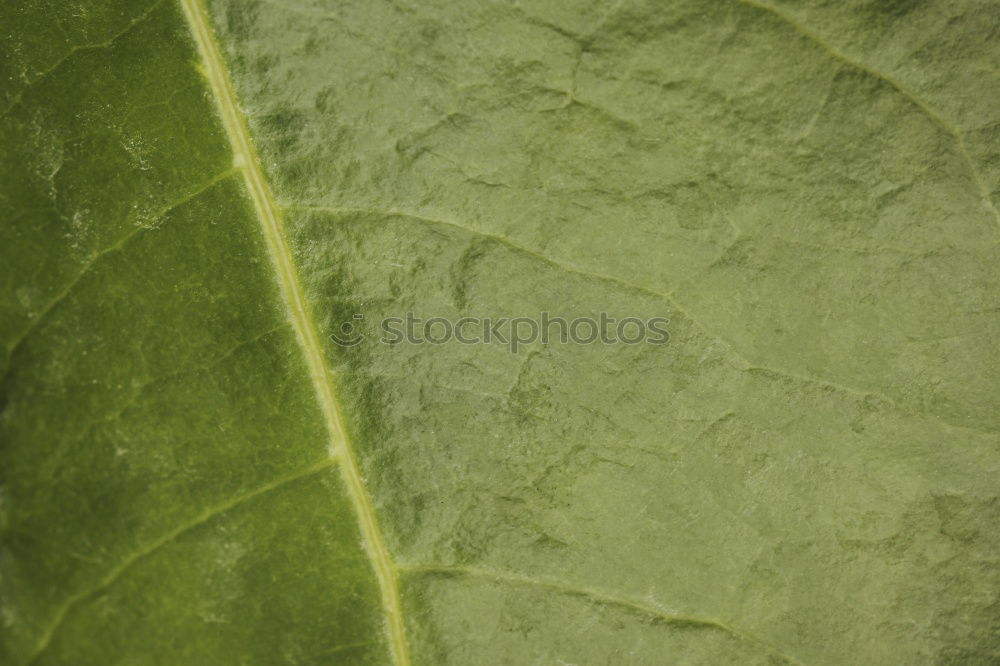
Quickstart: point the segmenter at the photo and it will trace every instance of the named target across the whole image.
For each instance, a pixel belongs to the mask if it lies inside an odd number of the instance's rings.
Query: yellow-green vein
[[[285,238],[280,211],[271,194],[250,137],[245,117],[239,109],[231,82],[202,0],[180,0],[202,60],[202,66],[218,107],[234,156],[234,163],[241,171],[258,216],[289,316],[303,352],[331,440],[331,456],[338,459],[359,521],[361,533],[369,554],[380,588],[393,657],[397,666],[410,666],[399,595],[396,569],[385,545],[332,388],[332,379],[324,358],[316,325],[309,313],[289,246]]]
[[[40,657],[50,646],[54,637],[70,613],[78,604],[93,597],[110,586],[137,563],[159,551],[166,546],[175,542],[184,535],[225,513],[272,491],[331,468],[334,464],[334,460],[328,459],[311,465],[303,470],[279,477],[251,490],[228,499],[216,505],[207,508],[189,520],[148,543],[137,548],[126,556],[92,587],[68,597],[58,608],[51,621],[41,634],[37,647],[28,661],[29,665],[37,662]]]

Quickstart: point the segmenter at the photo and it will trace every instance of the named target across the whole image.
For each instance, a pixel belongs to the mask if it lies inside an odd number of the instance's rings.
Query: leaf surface
[[[286,0],[7,2],[0,41],[0,338],[6,349],[0,396],[0,662],[14,664],[722,664],[991,663],[997,660],[1000,401],[1000,185],[1000,12],[993,2],[564,1],[519,3]],[[426,317],[668,317],[670,344],[495,344],[381,345],[378,322],[410,312]],[[366,339],[352,348],[331,341],[343,322],[357,322]]]

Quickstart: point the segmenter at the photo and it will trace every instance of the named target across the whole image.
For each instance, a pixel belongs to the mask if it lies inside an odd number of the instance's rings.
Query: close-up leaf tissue
[[[996,0],[4,0],[0,5],[0,666],[1000,666],[1000,2]]]

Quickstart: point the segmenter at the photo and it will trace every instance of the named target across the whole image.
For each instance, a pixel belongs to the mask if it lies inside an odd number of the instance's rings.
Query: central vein
[[[204,69],[219,109],[237,165],[242,174],[256,210],[291,322],[303,351],[331,440],[331,455],[339,460],[346,485],[359,520],[361,534],[367,547],[380,588],[394,661],[397,666],[410,666],[398,589],[397,572],[384,543],[370,498],[364,483],[332,389],[332,380],[322,352],[316,325],[309,314],[297,276],[292,255],[285,238],[279,209],[271,194],[250,138],[246,120],[237,105],[233,89],[202,0],[180,0],[198,48]]]

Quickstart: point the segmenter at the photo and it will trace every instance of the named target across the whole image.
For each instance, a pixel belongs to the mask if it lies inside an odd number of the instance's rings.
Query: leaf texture
[[[1000,213],[1000,11],[994,2],[769,0],[452,2],[388,0],[85,0],[4,4],[0,42],[0,338],[6,350],[0,382],[0,664],[988,664],[1000,660],[997,473],[1000,469]],[[530,344],[515,354],[505,344],[380,345],[378,321],[410,311],[425,317],[622,316],[669,318],[667,345]],[[353,320],[367,336],[361,345],[339,348],[329,336]]]

